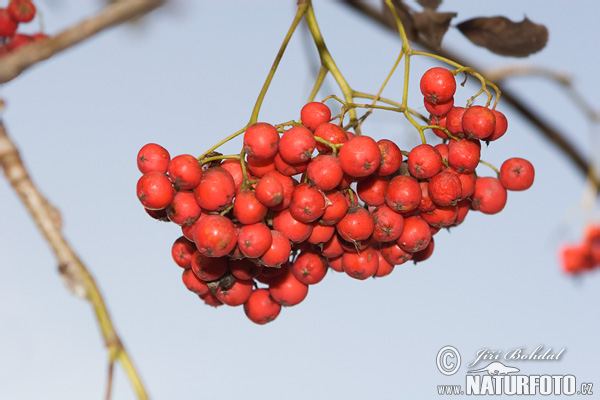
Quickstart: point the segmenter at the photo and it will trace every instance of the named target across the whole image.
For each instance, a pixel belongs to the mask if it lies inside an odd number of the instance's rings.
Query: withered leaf
[[[462,33],[472,42],[477,45],[482,46],[495,53],[503,56],[524,57],[537,52],[544,48],[548,39],[548,29],[543,25],[534,23],[530,20],[526,18],[520,22],[514,22],[505,17],[499,16],[494,17],[479,17],[465,21],[457,25],[458,30]]]
[[[442,1],[443,0],[418,0],[418,4],[422,6],[424,8],[430,8],[434,10],[438,8]]]
[[[423,12],[412,14],[416,29],[421,36],[434,47],[440,48],[443,37],[449,27],[451,20],[458,14],[454,13],[440,13],[430,8],[425,8]]]

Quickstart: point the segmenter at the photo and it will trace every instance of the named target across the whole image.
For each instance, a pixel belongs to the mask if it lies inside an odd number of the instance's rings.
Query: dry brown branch
[[[538,132],[545,138],[557,147],[561,149],[564,154],[577,168],[583,175],[587,179],[594,183],[595,187],[599,187],[600,181],[591,164],[573,145],[570,141],[566,139],[566,135],[556,129],[548,123],[546,118],[538,114],[513,92],[508,88],[498,84],[501,91],[503,100],[512,107],[526,119],[536,127]],[[383,27],[397,33],[397,28],[394,20],[390,18],[379,9],[366,2],[358,0],[342,0],[342,4],[344,4],[377,23]],[[471,62],[460,55],[449,51],[431,48],[427,43],[416,37],[415,43],[433,53],[455,61],[460,64],[469,66],[477,70],[482,70],[484,69]]]
[[[96,15],[75,25],[48,39],[25,46],[16,51],[5,56],[0,59],[0,83],[8,82],[16,77],[29,67],[39,62],[47,59],[53,55],[74,45],[108,28],[131,20],[149,12],[163,4],[163,0],[127,0],[113,2]]]
[[[83,263],[75,253],[61,232],[60,224],[56,223],[56,210],[39,191],[31,179],[24,165],[16,147],[9,137],[3,124],[0,123],[0,164],[7,179],[26,207],[35,222],[50,245],[57,259],[59,271],[66,281],[69,288],[77,295],[83,297],[92,303],[107,348],[109,352],[110,362],[120,361],[128,376],[137,394],[139,399],[147,399],[147,395],[140,378],[113,325],[106,307],[99,290],[94,280]]]

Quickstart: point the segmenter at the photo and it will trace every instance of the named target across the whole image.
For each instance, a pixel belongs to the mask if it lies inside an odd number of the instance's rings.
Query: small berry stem
[[[492,164],[487,162],[483,160],[480,160],[479,162],[489,167],[495,171],[498,176],[500,175],[500,173],[498,169],[493,165]]]
[[[250,186],[245,159],[245,151],[246,150],[242,149],[239,155],[240,163],[242,171],[243,178],[242,183],[242,190],[246,190]]]
[[[201,165],[207,164],[207,163],[218,160],[231,159],[235,159],[240,160],[240,155],[219,155],[221,156],[216,156],[210,157],[203,159],[200,161]]]
[[[222,145],[226,143],[243,133],[244,133],[250,124],[248,124],[241,129],[234,133],[228,136],[224,139],[220,141],[216,144],[210,148],[198,157],[196,158],[200,161],[208,154],[215,150]]]
[[[262,103],[265,97],[269,87],[287,46],[298,25],[309,8],[309,4],[299,2],[297,11],[293,21],[289,29],[279,50],[259,95],[251,115],[250,121],[248,125],[252,125],[258,121],[258,117]]]
[[[335,144],[323,138],[316,136],[313,138],[318,142],[319,142],[328,146],[332,149],[333,153],[333,155],[337,155],[338,150],[343,146],[343,143]]]
[[[317,94],[321,87],[328,72],[329,71],[327,67],[323,65],[321,65],[318,75],[310,95],[307,102],[309,103],[315,100]]]
[[[218,215],[223,216],[224,216],[230,211],[233,209],[233,204],[230,205],[226,208]]]

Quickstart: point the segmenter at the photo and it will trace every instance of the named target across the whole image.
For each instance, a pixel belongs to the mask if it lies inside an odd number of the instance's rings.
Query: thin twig
[[[163,0],[124,0],[114,2],[107,6],[98,14],[71,27],[54,36],[39,42],[32,43],[4,56],[0,60],[0,83],[8,82],[36,63],[47,59],[53,55],[74,45],[98,33],[103,30],[121,23],[129,21],[149,12],[163,4]]]
[[[129,356],[116,332],[100,292],[93,278],[83,263],[75,253],[63,235],[56,218],[56,209],[50,206],[48,201],[40,192],[31,179],[22,161],[17,148],[8,135],[3,123],[0,123],[0,164],[8,181],[22,201],[49,244],[57,258],[58,268],[68,287],[77,295],[86,299],[91,302],[103,336],[111,360],[120,361],[134,388],[139,399],[148,399],[147,394],[138,373],[133,365]]]
[[[502,99],[536,127],[539,132],[548,140],[557,147],[561,149],[568,159],[578,168],[581,173],[599,188],[600,181],[594,170],[589,166],[591,165],[586,159],[573,145],[570,141],[566,139],[566,135],[552,127],[548,120],[537,113],[507,87],[499,85],[498,86],[502,93]],[[395,32],[397,31],[397,27],[393,19],[388,17],[379,9],[370,5],[366,2],[358,0],[342,0],[342,3],[374,21],[383,27]],[[433,48],[426,42],[418,38],[410,37],[412,41],[431,52],[455,61],[463,65],[468,65],[478,71],[483,69],[458,54],[444,50]]]

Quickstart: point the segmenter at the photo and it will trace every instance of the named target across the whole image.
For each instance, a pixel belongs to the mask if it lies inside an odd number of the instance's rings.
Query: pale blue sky
[[[530,192],[510,193],[505,211],[493,217],[472,212],[458,229],[437,234],[435,254],[426,263],[402,265],[384,279],[357,281],[331,270],[300,305],[282,311],[277,321],[263,327],[252,324],[239,307],[211,309],[183,287],[180,268],[171,261],[170,246],[180,234],[178,227],[149,220],[135,196],[137,150],[150,141],[166,146],[172,156],[183,153],[200,154],[219,139],[245,125],[259,91],[295,11],[294,1],[179,2],[172,8],[155,12],[137,29],[120,26],[35,67],[1,89],[7,104],[5,123],[41,191],[63,212],[64,232],[101,287],[115,324],[154,399],[240,398],[253,399],[363,399],[429,399],[436,395],[437,384],[463,383],[467,363],[479,349],[567,348],[560,362],[518,362],[522,373],[574,374],[579,381],[600,383],[596,366],[600,276],[594,273],[576,282],[560,273],[556,248],[564,241],[579,239],[586,215],[581,208],[582,176],[529,125],[500,102],[499,109],[509,117],[509,133],[483,151],[483,157],[499,166],[505,158],[526,157],[536,166],[536,181]],[[107,355],[89,305],[72,297],[62,285],[52,253],[5,180],[0,179],[0,264],[0,399],[102,399],[105,391]],[[599,107],[597,2],[518,1],[484,2],[472,0],[443,4],[446,11],[459,4],[459,19],[502,14],[517,20],[525,16],[550,28],[548,48],[527,59],[502,58],[473,46],[452,28],[443,43],[487,67],[522,64],[540,65],[567,73],[592,106]],[[399,39],[362,19],[337,2],[315,1],[316,14],[326,41],[342,72],[355,89],[375,93],[398,54]],[[275,123],[296,119],[312,85],[317,53],[302,29],[293,38],[263,106],[260,120]],[[537,78],[516,78],[509,84],[552,123],[567,133],[579,148],[600,158],[591,136],[599,133],[554,85]],[[404,150],[418,142],[418,135],[397,115],[376,113],[364,124],[363,133],[397,141]],[[40,1],[49,34],[54,33],[96,10],[101,3],[62,0],[55,9]],[[458,374],[448,378],[438,372],[435,362],[437,351],[447,344],[459,349],[465,362]],[[423,111],[417,76],[434,64],[415,58],[409,103]],[[114,400],[134,398],[130,386],[119,367],[114,386]],[[401,99],[401,81],[397,75],[383,95]],[[318,97],[323,98],[336,89],[329,79]],[[475,91],[473,86],[459,89],[464,101]],[[224,147],[225,151],[238,152],[242,139]],[[480,167],[480,175],[491,175],[490,170]]]

